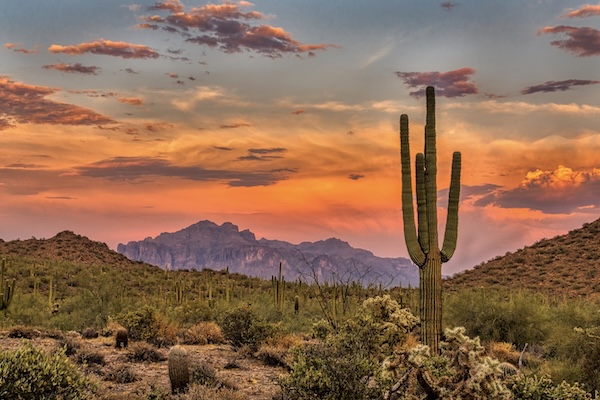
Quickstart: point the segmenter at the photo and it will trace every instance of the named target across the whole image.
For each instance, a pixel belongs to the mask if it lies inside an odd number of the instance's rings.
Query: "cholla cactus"
[[[507,400],[512,399],[512,392],[504,385],[505,370],[500,362],[484,355],[484,349],[478,338],[472,339],[465,335],[465,328],[459,327],[445,330],[446,341],[440,343],[441,355],[432,357],[429,347],[422,345],[418,346],[404,354],[398,354],[394,356],[403,361],[404,375],[396,373],[400,377],[390,391],[389,398],[394,399],[395,394],[404,391],[403,398],[417,398],[424,393],[428,398],[451,399],[486,399]],[[385,365],[394,365],[389,360]]]

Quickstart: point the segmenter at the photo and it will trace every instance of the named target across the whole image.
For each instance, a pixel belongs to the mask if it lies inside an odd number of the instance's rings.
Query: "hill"
[[[237,226],[228,222],[218,225],[210,221],[201,221],[177,232],[160,234],[156,237],[119,245],[117,251],[131,259],[142,261],[168,270],[209,268],[216,270],[222,270],[228,267],[231,272],[267,279],[276,274],[280,262],[286,280],[294,280],[301,276],[311,281],[315,279],[339,282],[361,281],[365,285],[414,286],[418,285],[418,269],[406,258],[381,258],[366,250],[353,248],[346,242],[335,238],[314,242],[304,242],[296,245],[283,241],[263,239],[257,240],[254,234],[248,230],[239,231]]]
[[[17,257],[44,262],[52,261],[57,262],[65,262],[82,265],[93,266],[98,266],[109,265],[117,267],[131,267],[141,263],[132,261],[120,254],[112,250],[104,243],[88,239],[87,237],[76,234],[70,231],[63,231],[51,238],[47,239],[39,239],[33,238],[25,240],[15,240],[6,242],[0,239],[0,255],[6,256]]]
[[[460,273],[444,281],[446,290],[454,291],[469,288],[523,289],[553,295],[573,297],[600,297],[600,219],[590,223],[586,223],[581,228],[573,230],[566,234],[549,239],[543,239],[530,246],[524,248],[512,253],[508,253],[481,264],[469,270]]]

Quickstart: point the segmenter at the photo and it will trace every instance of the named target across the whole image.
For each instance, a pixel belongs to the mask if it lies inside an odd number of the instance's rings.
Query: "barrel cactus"
[[[190,379],[188,353],[183,347],[176,345],[171,348],[168,355],[168,368],[171,385],[172,393],[175,394],[183,392],[187,389]]]

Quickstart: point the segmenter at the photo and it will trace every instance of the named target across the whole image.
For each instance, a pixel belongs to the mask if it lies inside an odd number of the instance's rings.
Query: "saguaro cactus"
[[[422,343],[428,345],[434,353],[438,353],[441,332],[442,310],[442,296],[441,265],[452,257],[456,247],[457,237],[461,158],[460,152],[453,152],[451,177],[444,242],[440,251],[438,238],[437,199],[437,186],[436,181],[437,173],[435,115],[435,97],[434,88],[430,86],[426,90],[426,105],[425,146],[424,153],[417,153],[415,162],[416,176],[416,194],[418,218],[418,228],[415,227],[408,125],[408,116],[404,113],[400,118],[401,162],[402,174],[402,208],[405,239],[410,258],[420,269],[420,302],[421,336]]]
[[[5,274],[6,260],[2,259],[0,270],[0,310],[4,310],[7,309],[14,295],[15,281],[14,279],[10,282],[4,278]]]

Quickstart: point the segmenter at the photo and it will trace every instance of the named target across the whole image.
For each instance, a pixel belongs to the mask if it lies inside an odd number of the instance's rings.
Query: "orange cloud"
[[[84,66],[80,63],[70,64],[62,63],[53,64],[45,65],[41,68],[48,69],[52,69],[68,73],[79,73],[96,75],[100,68],[95,66]]]
[[[107,55],[125,58],[127,59],[132,58],[140,59],[157,58],[160,56],[156,51],[146,46],[137,44],[132,44],[124,42],[117,42],[101,39],[96,41],[67,46],[52,44],[47,50],[53,53],[64,53],[70,55],[78,55],[88,53],[103,55]]]
[[[583,5],[582,7],[576,10],[571,11],[566,14],[562,15],[561,18],[582,18],[596,16],[600,16],[600,5]]]
[[[421,97],[425,95],[425,86],[435,86],[437,95],[451,98],[456,97],[461,97],[468,94],[478,94],[478,87],[470,81],[470,75],[474,74],[475,70],[471,68],[463,68],[446,72],[396,72],[397,76],[403,79],[404,83],[411,88],[418,88],[417,91],[410,92],[410,96]]]
[[[38,53],[38,49],[25,49],[20,46],[22,45],[11,43],[7,43],[6,42],[5,47],[12,50],[16,52],[19,52],[25,54],[33,54]]]
[[[581,211],[587,209],[592,209],[600,207],[600,199],[597,194],[600,190],[600,169],[594,168],[589,171],[576,171],[560,164],[555,171],[545,171],[538,169],[528,172],[522,182],[517,188],[509,190],[494,190],[489,194],[481,198],[474,203],[477,206],[486,206],[492,204],[502,208],[517,208],[535,210],[548,214],[569,214],[575,211]]]
[[[58,89],[42,86],[31,85],[12,81],[5,77],[0,76],[0,109],[2,117],[0,117],[0,125],[6,129],[7,125],[13,125],[12,121],[21,123],[84,125],[110,124],[115,122],[109,117],[99,114],[92,110],[70,104],[62,103],[44,98],[59,91]]]
[[[297,111],[293,111],[292,114],[298,115],[303,113],[306,111],[304,110],[295,110]]]
[[[329,47],[335,46],[327,44],[304,44],[296,40],[282,28],[265,25],[254,26],[249,22],[267,19],[262,13],[253,11],[245,12],[240,8],[252,5],[245,1],[237,4],[228,2],[220,5],[210,4],[193,8],[188,12],[184,12],[182,3],[178,1],[156,3],[151,9],[169,11],[170,15],[163,17],[155,15],[141,17],[142,22],[136,27],[156,30],[160,28],[171,33],[179,33],[186,37],[187,42],[218,48],[227,53],[235,53],[245,51],[254,51],[272,58],[279,57],[287,53],[306,53],[310,56],[314,55],[314,50],[324,50]]]
[[[574,27],[561,25],[556,27],[545,27],[538,31],[538,35],[551,34],[565,34],[568,38],[568,39],[552,41],[550,44],[572,53],[579,57],[596,56],[600,55],[600,31],[589,27]]]
[[[122,103],[128,104],[136,106],[140,106],[144,104],[143,100],[142,99],[130,97],[128,98],[120,97],[122,98],[117,98],[118,101]]]

